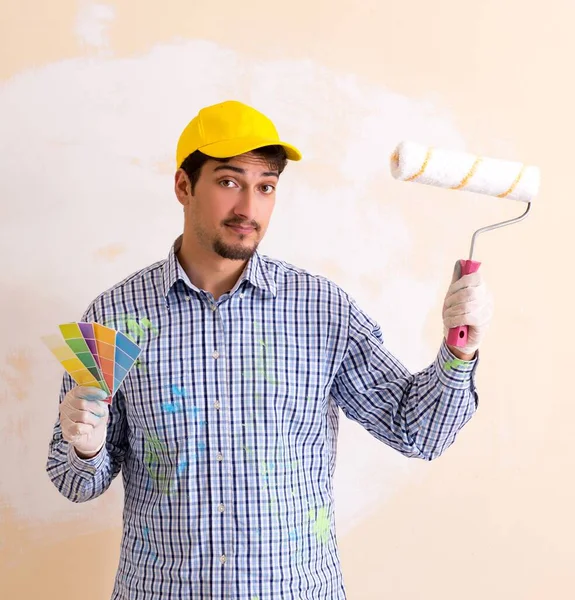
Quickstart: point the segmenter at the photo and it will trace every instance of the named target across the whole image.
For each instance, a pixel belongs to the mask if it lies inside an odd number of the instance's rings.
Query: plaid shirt
[[[127,332],[142,348],[140,359],[124,381],[111,403],[106,445],[94,459],[82,460],[62,437],[58,420],[50,444],[47,472],[58,490],[73,502],[84,502],[102,494],[121,470],[123,478],[125,505],[121,554],[112,600],[302,600],[345,599],[334,527],[332,478],[334,473],[339,409],[381,441],[406,456],[430,460],[442,454],[477,408],[474,377],[477,361],[459,362],[443,343],[433,364],[413,375],[384,347],[379,326],[340,288],[328,280],[256,252],[233,289],[215,301],[211,294],[192,285],[175,257],[182,237],[171,248],[168,258],[139,271],[100,295],[89,307],[82,320],[102,323]],[[65,373],[59,401],[76,384]]]

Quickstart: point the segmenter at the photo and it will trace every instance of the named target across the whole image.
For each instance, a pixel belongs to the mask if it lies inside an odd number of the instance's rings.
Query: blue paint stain
[[[294,529],[289,533],[289,537],[294,540],[297,540],[297,531],[298,530]]]
[[[195,417],[197,417],[200,409],[197,407],[191,407],[187,410]]]
[[[162,405],[163,410],[168,413],[174,414],[181,411],[182,407],[180,403],[178,402],[164,402]]]
[[[201,441],[197,443],[198,450],[203,451],[206,449],[206,443],[203,441]]]
[[[154,560],[154,564],[158,559],[157,554],[154,552],[150,545],[148,541],[149,537],[149,530],[148,526],[143,528],[144,540],[143,547],[149,551]]]
[[[184,397],[186,397],[185,387],[179,387],[175,385],[173,385],[172,388],[172,393],[177,396]]]
[[[182,460],[178,466],[177,470],[177,474],[180,475],[181,475],[183,471],[187,468],[188,464],[188,461],[186,460]]]

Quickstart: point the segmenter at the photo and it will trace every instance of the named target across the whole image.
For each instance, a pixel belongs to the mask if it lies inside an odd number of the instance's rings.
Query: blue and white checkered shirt
[[[192,285],[176,259],[179,237],[166,259],[141,270],[100,295],[82,317],[126,331],[142,348],[141,358],[124,381],[111,403],[106,445],[95,458],[83,461],[63,438],[57,421],[46,468],[55,486],[68,499],[80,503],[101,495],[121,470],[126,497],[120,562],[112,600],[337,600],[345,598],[334,527],[332,478],[334,474],[339,408],[378,439],[407,456],[431,460],[448,448],[478,406],[473,374],[478,363],[457,361],[443,342],[435,362],[421,372],[412,375],[384,347],[379,326],[335,283],[256,252],[233,289],[218,299]],[[60,399],[76,384],[65,374]]]

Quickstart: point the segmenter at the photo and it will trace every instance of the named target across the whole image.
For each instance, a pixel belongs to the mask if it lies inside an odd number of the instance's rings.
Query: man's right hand
[[[108,404],[102,401],[108,396],[103,390],[93,387],[78,386],[69,391],[59,406],[60,422],[63,439],[71,444],[80,458],[87,459],[94,457],[105,444],[109,412]]]

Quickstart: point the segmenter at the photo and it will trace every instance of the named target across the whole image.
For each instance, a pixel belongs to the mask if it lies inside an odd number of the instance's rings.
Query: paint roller
[[[459,261],[462,275],[473,273],[479,269],[481,263],[472,259],[477,236],[485,232],[516,223],[524,219],[529,212],[532,200],[539,193],[540,173],[537,167],[525,165],[519,162],[477,156],[467,153],[429,147],[409,141],[399,143],[391,158],[391,173],[395,179],[440,187],[446,189],[473,192],[527,203],[527,208],[519,217],[478,229],[472,236],[469,259]],[[462,326],[448,330],[447,343],[456,347],[463,347],[467,344],[468,326]]]

